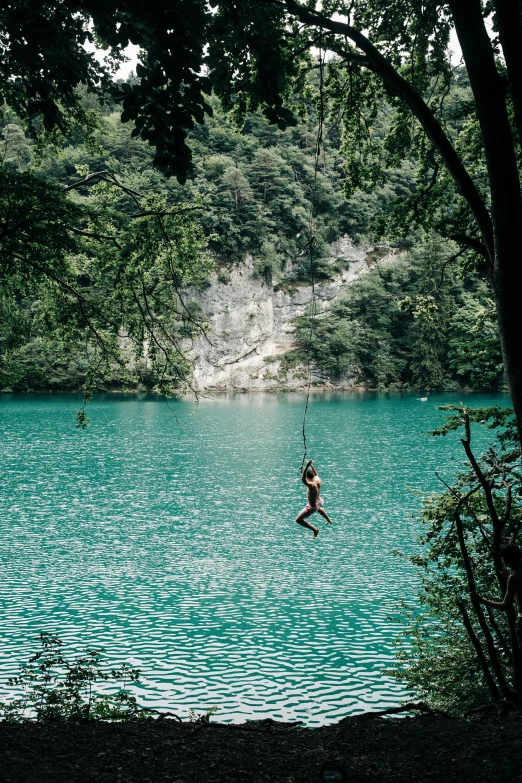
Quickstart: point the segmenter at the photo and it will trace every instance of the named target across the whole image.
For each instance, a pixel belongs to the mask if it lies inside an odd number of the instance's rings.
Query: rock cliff
[[[199,390],[212,391],[295,390],[304,389],[308,383],[307,367],[300,365],[289,368],[281,360],[295,345],[295,318],[305,313],[312,300],[312,287],[285,280],[275,287],[254,276],[253,261],[248,256],[243,264],[232,269],[225,282],[222,275],[213,274],[209,287],[195,296],[204,317],[210,325],[206,339],[202,336],[189,352],[194,362],[194,387]],[[315,294],[319,316],[339,294],[341,290],[378,261],[391,256],[390,248],[355,245],[346,235],[331,246],[329,262],[336,271],[331,281],[315,284]],[[326,379],[313,373],[311,382],[315,385],[333,385]],[[351,386],[350,380],[345,380],[342,387]]]

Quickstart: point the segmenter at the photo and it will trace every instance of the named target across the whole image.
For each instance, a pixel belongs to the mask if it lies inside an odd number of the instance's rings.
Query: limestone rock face
[[[308,371],[306,366],[297,366],[287,370],[281,364],[281,360],[295,345],[295,318],[305,313],[312,300],[312,286],[284,282],[274,288],[253,275],[253,261],[248,256],[242,265],[233,268],[226,283],[220,281],[217,274],[213,275],[209,287],[193,296],[210,326],[207,339],[200,337],[189,352],[194,364],[193,386],[199,391],[264,391],[285,389],[294,390],[304,389],[308,384]],[[314,285],[318,312],[324,311],[344,287],[348,285],[383,256],[390,256],[389,250],[354,245],[348,237],[343,237],[330,247],[330,261],[343,269],[331,281]],[[315,385],[332,385],[329,381],[313,374],[311,382]],[[345,381],[343,386],[351,385]]]

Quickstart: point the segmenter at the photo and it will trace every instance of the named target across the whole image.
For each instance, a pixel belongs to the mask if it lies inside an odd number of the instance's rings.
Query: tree
[[[237,211],[241,203],[250,199],[251,197],[251,189],[247,179],[240,168],[233,165],[224,170],[222,177],[222,181],[224,185],[230,189],[233,199],[235,210]]]
[[[99,320],[102,312],[115,324],[122,320],[108,313],[114,303],[110,290],[111,275],[105,274],[105,288],[91,285],[87,293],[86,264],[100,276],[99,256],[120,267],[128,260],[126,234],[136,243],[139,223],[159,227],[160,214],[139,217],[131,196],[115,183],[87,175],[94,172],[105,172],[130,191],[174,207],[189,234],[198,228],[208,241],[208,251],[192,256],[192,279],[183,274],[184,283],[194,282],[197,264],[201,273],[195,285],[203,284],[212,257],[223,267],[243,261],[247,253],[253,257],[257,272],[280,282],[280,275],[299,278],[310,274],[308,254],[301,258],[310,216],[309,199],[314,180],[313,116],[285,134],[259,115],[250,115],[241,131],[212,98],[214,117],[190,133],[196,164],[184,187],[152,167],[153,151],[140,137],[131,137],[132,125],[120,123],[121,110],[110,101],[81,91],[82,107],[89,112],[89,135],[79,133],[76,128],[53,137],[52,144],[31,144],[20,122],[15,126],[10,110],[0,111],[0,135],[8,138],[0,179],[8,186],[0,211],[12,230],[1,232],[3,288],[0,292],[0,389],[31,390],[46,388],[80,389],[88,368],[99,364],[101,346],[94,333],[82,330],[81,298],[60,292],[59,278],[43,282],[59,261],[58,249],[51,247],[58,226],[69,244],[61,259],[68,276],[62,281],[89,298],[89,323],[105,330],[106,346],[112,345],[110,361],[101,366],[100,388],[154,388],[163,374],[160,351],[147,350],[147,356],[132,356],[140,348],[141,318],[135,299],[129,298],[122,335],[133,322],[136,341],[133,350],[125,338],[124,365],[116,361],[117,346],[107,339],[107,323]],[[352,203],[343,198],[340,161],[335,145],[327,142],[322,152],[328,169],[317,173],[316,239],[318,248],[347,231],[351,223]],[[257,187],[256,161],[260,150],[271,150],[286,165],[272,172],[277,179],[276,192],[265,203],[263,188]],[[183,318],[185,308],[166,277],[165,302],[180,315],[171,335],[183,351],[189,344],[186,337],[197,326]],[[58,216],[61,204],[77,209],[73,218],[47,224],[40,218],[54,208]],[[190,369],[171,344],[171,358],[176,360],[167,377],[179,387],[183,368]],[[8,258],[15,241],[20,256],[17,277],[10,277]],[[20,151],[33,150],[32,159],[20,169]],[[41,270],[30,277],[31,285],[24,288],[24,269],[27,283],[32,260]],[[160,276],[166,273],[151,254],[147,260]],[[96,221],[99,238],[86,236]],[[128,292],[133,275],[124,275]],[[323,258],[316,252],[316,273]],[[191,291],[184,291],[187,304],[193,298]],[[157,322],[156,337],[165,342]],[[8,201],[17,208],[8,215]],[[325,261],[324,273],[334,271]],[[58,318],[61,307],[66,318]],[[137,287],[138,300],[144,295]]]
[[[332,379],[354,379],[357,383],[370,388],[418,389],[447,391],[458,388],[498,390],[503,384],[501,353],[489,288],[471,272],[465,273],[444,261],[448,251],[447,243],[436,236],[428,236],[425,242],[419,242],[411,249],[374,266],[345,288],[336,301],[311,324],[308,315],[297,321],[298,349],[301,361],[308,356],[320,370]]]
[[[13,163],[19,171],[25,170],[32,160],[31,146],[25,136],[23,129],[19,126],[12,123],[8,123],[3,130],[2,139],[0,142],[2,149],[0,156],[2,164]]]
[[[518,276],[522,250],[522,206],[519,167],[522,133],[522,20],[520,4],[509,0],[494,0],[483,5],[480,0],[432,0],[420,3],[416,0],[374,0],[370,3],[325,2],[319,12],[315,3],[303,5],[293,0],[253,4],[220,2],[217,14],[221,30],[235,28],[236,35],[219,64],[210,58],[210,79],[215,78],[218,90],[227,80],[230,86],[222,91],[226,99],[241,106],[247,94],[251,100],[265,100],[267,114],[279,104],[267,91],[262,97],[256,75],[277,59],[262,45],[269,34],[279,57],[279,101],[295,87],[298,51],[313,44],[336,53],[342,62],[337,94],[345,116],[346,144],[351,153],[352,173],[355,184],[380,168],[372,157],[371,136],[366,129],[382,87],[396,104],[398,115],[395,129],[386,142],[391,152],[408,148],[420,158],[426,181],[424,189],[419,188],[410,203],[422,204],[423,198],[445,193],[453,202],[451,219],[444,220],[454,239],[480,256],[482,273],[488,277],[495,300],[505,371],[522,440],[522,310],[519,299]],[[444,96],[451,78],[448,44],[452,25],[457,32],[472,92],[471,121],[456,140],[444,129]],[[254,21],[262,23],[262,41],[254,40]],[[494,38],[487,36],[486,19],[492,17]],[[423,129],[420,136],[411,125],[412,114]],[[444,167],[453,187],[439,174]],[[336,15],[348,16],[348,22],[338,21]],[[252,58],[249,70],[246,64],[248,54]],[[235,20],[241,19],[241,32]]]
[[[166,394],[172,386],[183,386],[189,375],[189,365],[181,347],[183,340],[200,331],[202,326],[182,293],[182,287],[204,283],[212,264],[204,252],[205,240],[192,212],[193,207],[169,205],[161,195],[143,195],[119,182],[115,176],[102,171],[78,178],[66,188],[29,172],[21,173],[6,165],[0,172],[0,245],[2,261],[0,265],[1,305],[3,321],[0,337],[4,350],[0,379],[4,388],[4,372],[12,376],[17,348],[27,342],[33,318],[28,318],[26,302],[36,305],[39,314],[33,313],[45,326],[44,335],[55,337],[55,356],[68,347],[84,342],[86,370],[85,390],[87,399],[113,362],[119,365],[124,373],[121,344],[132,343],[135,359],[143,358],[156,376],[158,388]],[[50,346],[36,343],[35,347],[43,356]],[[77,423],[83,427],[87,422],[83,409]]]
[[[476,254],[482,271],[489,279],[495,301],[507,381],[513,401],[520,437],[522,433],[522,315],[517,286],[518,270],[522,256],[522,203],[518,162],[522,149],[522,18],[520,4],[512,0],[373,0],[369,2],[334,0],[304,5],[294,0],[216,0],[211,7],[200,0],[159,0],[151,6],[134,0],[74,0],[37,3],[27,0],[2,7],[0,18],[0,65],[4,100],[36,129],[40,120],[46,128],[65,127],[68,117],[80,111],[75,89],[80,82],[95,92],[110,89],[123,104],[122,121],[134,120],[135,132],[156,148],[155,165],[183,181],[191,165],[191,153],[186,143],[187,130],[212,110],[205,96],[213,89],[238,117],[260,106],[268,120],[283,128],[296,123],[295,115],[312,46],[335,53],[340,62],[332,82],[344,130],[348,186],[380,174],[369,126],[384,90],[396,105],[396,126],[384,143],[391,156],[404,148],[417,155],[424,184],[404,202],[410,219],[433,220],[432,202],[449,204],[444,221],[454,239]],[[471,88],[470,119],[456,138],[445,129],[445,98],[452,73],[448,49],[450,27],[456,29]],[[135,85],[112,85],[111,66],[129,41],[141,47],[142,54]],[[83,46],[87,40],[108,48],[108,61],[101,66]],[[490,38],[485,22],[491,18],[493,34]],[[411,116],[417,120],[421,133],[412,125]]]
[[[506,378],[514,405],[519,442],[522,438],[522,311],[519,300],[518,273],[522,251],[522,203],[519,165],[522,152],[522,19],[520,3],[513,0],[327,0],[302,3],[290,0],[163,0],[148,5],[135,0],[47,0],[4,4],[0,12],[0,65],[2,99],[29,127],[36,140],[74,129],[89,120],[77,86],[122,103],[122,122],[134,122],[133,136],[146,140],[155,150],[154,165],[183,183],[192,164],[186,133],[212,113],[210,94],[212,89],[239,122],[258,109],[281,130],[297,125],[298,113],[306,108],[306,73],[315,69],[318,75],[316,159],[324,148],[325,96],[329,95],[331,129],[340,129],[347,194],[383,181],[390,166],[407,156],[414,171],[413,186],[407,182],[392,217],[383,222],[383,230],[404,231],[414,225],[441,230],[467,251],[477,276],[488,278],[495,304]],[[77,204],[33,179],[19,179],[26,203],[22,209],[18,193],[4,185],[2,235],[7,250],[4,263],[6,284],[14,286],[13,297],[31,285],[53,281],[69,293],[59,312],[66,313],[71,297],[103,341],[103,335],[92,317],[107,321],[106,313],[94,307],[108,292],[101,275],[86,281],[97,297],[85,296],[71,259],[84,245],[74,245],[70,227],[82,243],[101,239],[103,226],[117,219],[102,189],[103,211],[80,225]],[[163,280],[146,266],[147,257],[132,241],[121,256],[84,252],[97,270],[109,269],[113,295],[110,306],[123,304],[118,298],[120,276],[125,280],[125,303],[141,285],[140,323],[150,323],[166,335],[170,332],[148,303],[153,291],[161,304]],[[498,503],[509,504],[502,458],[492,457],[490,475],[476,469],[467,450],[494,533],[489,545],[495,558],[507,505],[499,514]],[[139,214],[124,213],[127,220],[138,219],[138,247],[147,248],[169,267],[169,243],[159,246],[167,205],[139,203]],[[512,634],[513,683],[507,682],[484,626],[477,616],[489,653],[494,687],[490,687],[486,666],[481,667],[491,692],[521,696],[519,654]],[[129,40],[142,51],[135,81],[123,85],[113,81],[114,68]],[[278,187],[266,159],[251,187],[263,193],[263,203],[279,206]],[[449,58],[449,33],[455,27],[464,58],[469,89]],[[476,509],[460,495],[452,511],[463,563],[466,559],[459,522],[464,508],[475,524]],[[44,263],[22,254],[22,239],[27,236],[29,248],[38,248],[42,229],[49,229],[51,246],[43,251]],[[394,117],[390,130],[384,130],[377,110],[387,97]],[[106,62],[100,65],[84,45],[88,41],[108,50]],[[106,250],[120,241],[112,231],[104,236]],[[181,249],[190,245],[186,232],[178,233]],[[426,350],[417,357],[419,368],[426,367]],[[492,496],[498,479],[503,488],[499,499]],[[334,340],[340,346],[347,335],[338,330]],[[452,82],[461,89],[448,99]],[[152,213],[157,223],[140,223]],[[489,37],[486,22],[491,18],[493,34]],[[325,68],[326,53],[336,57]],[[112,185],[98,172],[103,187]],[[132,200],[131,188],[120,188]],[[50,204],[37,203],[38,194]]]
[[[203,0],[163,0],[147,5],[137,0],[86,0],[47,0],[43,2],[21,0],[1,6],[0,13],[0,96],[29,126],[36,135],[42,126],[50,133],[55,127],[65,132],[73,120],[85,121],[85,111],[76,88],[84,84],[89,91],[100,94],[109,89],[124,104],[123,120],[136,120],[136,134],[152,143],[156,150],[155,163],[166,174],[176,173],[182,180],[190,163],[190,152],[185,143],[186,129],[203,120],[204,112],[212,113],[202,91],[210,92],[209,81],[200,71],[209,12]],[[115,68],[124,57],[123,51],[130,43],[141,46],[143,62],[136,69],[140,79],[131,84],[114,85],[112,78]],[[108,53],[101,64],[85,44],[105,49]]]
[[[510,409],[491,408],[473,409],[449,405],[444,407],[450,414],[445,424],[432,434],[438,436],[463,429],[461,441],[466,458],[466,467],[451,485],[440,475],[445,491],[426,497],[422,517],[425,531],[420,540],[423,551],[409,558],[421,569],[421,612],[405,610],[408,621],[407,641],[398,654],[404,666],[392,673],[417,693],[443,709],[458,713],[483,707],[486,702],[520,702],[522,694],[522,642],[513,605],[501,612],[468,600],[467,593],[477,591],[483,596],[504,598],[507,578],[499,552],[501,544],[515,541],[522,523],[522,509],[520,505],[520,448],[513,414]],[[496,439],[480,457],[476,455],[472,429],[480,425],[495,431]]]

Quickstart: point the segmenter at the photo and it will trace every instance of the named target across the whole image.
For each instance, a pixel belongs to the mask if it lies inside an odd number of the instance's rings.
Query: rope
[[[309,404],[312,374],[310,356],[310,348],[313,335],[317,308],[314,272],[313,255],[315,238],[313,221],[315,209],[318,167],[323,138],[324,108],[323,82],[324,78],[324,62],[321,42],[319,46],[319,112],[318,125],[315,149],[314,176],[309,216],[309,238],[308,245],[309,253],[312,296],[312,307],[310,323],[310,330],[306,350],[306,355],[308,382],[307,391],[302,423],[303,455],[300,470],[302,474],[307,454],[306,425],[306,418]]]

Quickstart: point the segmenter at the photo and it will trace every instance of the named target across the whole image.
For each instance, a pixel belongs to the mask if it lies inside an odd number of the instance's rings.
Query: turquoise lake
[[[440,485],[433,473],[438,469],[448,482],[464,460],[457,434],[437,439],[424,434],[443,420],[435,405],[462,401],[469,405],[510,404],[507,395],[435,394],[423,403],[414,395],[335,393],[312,395],[307,416],[308,457],[313,458],[323,482],[322,497],[334,524],[327,527],[317,514],[310,520],[321,528],[317,540],[293,521],[306,502],[299,472],[303,449],[301,430],[305,395],[226,395],[199,402],[118,395],[97,396],[87,410],[92,423],[86,431],[75,430],[74,416],[81,403],[80,395],[0,395],[0,439],[2,482],[0,502],[0,609],[0,679],[3,684],[36,649],[39,631],[52,631],[63,639],[66,653],[102,646],[110,663],[130,662],[143,671],[137,694],[142,705],[178,712],[217,706],[216,721],[237,721],[265,717],[303,721],[309,726],[331,723],[348,714],[397,704],[407,694],[381,671],[394,661],[393,643],[398,627],[387,619],[400,598],[416,603],[417,577],[408,562],[392,555],[394,547],[411,553],[420,529],[414,515],[421,503],[414,490],[432,491]]]

